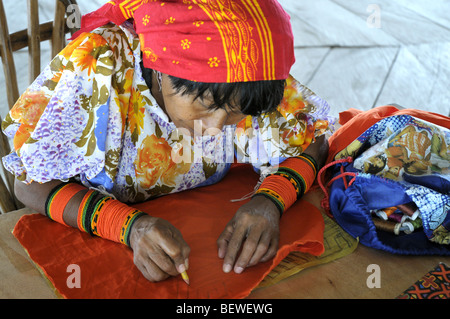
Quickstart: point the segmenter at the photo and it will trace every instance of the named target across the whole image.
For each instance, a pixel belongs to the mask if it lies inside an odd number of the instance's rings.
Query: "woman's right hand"
[[[187,270],[190,248],[184,240],[179,230],[167,221],[163,219],[149,216],[143,216],[134,223],[131,230],[130,245],[134,253],[134,262],[137,268],[141,271],[145,278],[152,282],[156,282],[166,279],[171,276],[176,276]]]

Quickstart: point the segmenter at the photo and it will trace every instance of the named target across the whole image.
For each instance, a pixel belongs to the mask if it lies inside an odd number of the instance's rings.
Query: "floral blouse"
[[[21,96],[2,123],[4,133],[13,140],[14,151],[2,159],[4,166],[21,181],[45,183],[51,180],[66,180],[75,178],[88,188],[96,188],[124,202],[138,202],[158,196],[216,183],[224,177],[233,162],[249,163],[260,173],[290,157],[300,155],[315,138],[332,130],[334,120],[328,116],[329,108],[328,104],[292,78],[288,79],[283,100],[277,110],[258,117],[249,116],[236,125],[225,126],[220,134],[208,136],[187,136],[180,133],[165,113],[157,104],[143,78],[140,66],[141,52],[139,38],[131,25],[127,22],[120,26],[110,24],[80,35],[58,54]]]

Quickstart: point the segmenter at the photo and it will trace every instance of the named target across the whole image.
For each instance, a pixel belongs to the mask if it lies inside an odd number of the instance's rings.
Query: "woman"
[[[3,123],[3,132],[13,139],[15,151],[3,159],[5,167],[17,176],[16,194],[25,205],[59,222],[86,232],[129,245],[133,251],[135,264],[148,280],[157,281],[182,273],[188,268],[189,247],[178,230],[166,221],[135,210],[126,204],[218,182],[226,173],[236,156],[237,161],[251,163],[264,180],[251,199],[238,210],[217,241],[219,257],[224,259],[223,271],[240,273],[247,267],[271,259],[278,249],[279,216],[309,188],[326,156],[327,142],[324,133],[330,129],[327,104],[288,75],[294,60],[292,35],[288,16],[276,1],[225,1],[139,1],[115,0],[83,18],[83,27],[72,42],[57,56],[20,98]]]

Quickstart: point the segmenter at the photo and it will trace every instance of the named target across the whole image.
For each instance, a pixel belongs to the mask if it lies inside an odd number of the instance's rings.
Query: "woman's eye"
[[[198,104],[204,109],[213,109],[214,111],[214,103],[210,102],[211,101],[206,101],[200,98],[198,100]]]

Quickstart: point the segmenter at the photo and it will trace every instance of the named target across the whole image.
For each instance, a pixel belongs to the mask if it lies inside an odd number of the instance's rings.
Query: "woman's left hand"
[[[234,269],[235,273],[240,273],[247,267],[255,265],[260,262],[264,262],[274,257],[278,249],[279,235],[279,224],[280,214],[274,203],[263,196],[255,196],[252,200],[240,207],[217,240],[218,250],[218,257],[224,259],[223,267],[223,271],[227,273]],[[237,253],[241,250],[240,254]]]

